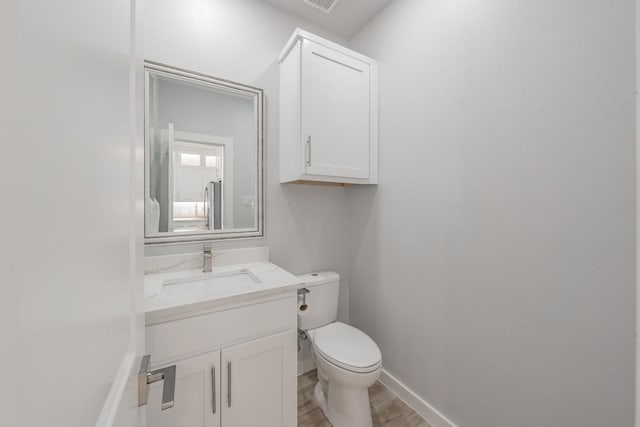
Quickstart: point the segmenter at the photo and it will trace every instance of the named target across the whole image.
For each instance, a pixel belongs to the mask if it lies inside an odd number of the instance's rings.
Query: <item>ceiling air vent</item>
[[[314,7],[321,10],[326,13],[330,13],[338,2],[338,0],[303,0],[304,3]]]

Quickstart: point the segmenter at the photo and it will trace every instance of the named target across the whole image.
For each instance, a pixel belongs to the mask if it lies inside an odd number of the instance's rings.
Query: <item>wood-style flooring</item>
[[[383,385],[379,381],[368,389],[372,410],[372,414],[374,426],[397,427],[432,427],[428,423]],[[313,390],[317,381],[316,369],[298,377],[298,427],[331,427],[331,425],[313,399]]]

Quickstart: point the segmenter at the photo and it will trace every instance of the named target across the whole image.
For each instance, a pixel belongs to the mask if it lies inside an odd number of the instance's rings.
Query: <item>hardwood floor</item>
[[[370,399],[374,426],[397,427],[432,427],[427,422],[378,381],[369,390]],[[332,427],[321,410],[313,400],[313,390],[317,381],[317,375],[315,369],[298,377],[298,427]]]

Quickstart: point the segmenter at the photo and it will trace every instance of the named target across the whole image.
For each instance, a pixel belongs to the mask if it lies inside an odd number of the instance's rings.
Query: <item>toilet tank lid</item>
[[[320,272],[313,272],[300,275],[296,277],[304,283],[301,287],[311,287],[328,283],[339,281],[340,277],[338,273],[330,271],[324,271]]]

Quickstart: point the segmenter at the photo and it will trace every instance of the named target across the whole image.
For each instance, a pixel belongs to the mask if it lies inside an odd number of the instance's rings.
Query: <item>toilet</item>
[[[368,393],[368,388],[378,380],[381,370],[381,353],[376,343],[367,335],[355,327],[336,321],[337,315],[340,276],[336,273],[327,271],[297,276],[304,284],[298,295],[298,328],[305,332],[311,343],[312,353],[317,365],[319,380],[314,389],[314,399],[325,415],[334,427],[369,427],[373,426]],[[305,288],[308,292],[303,294]]]

